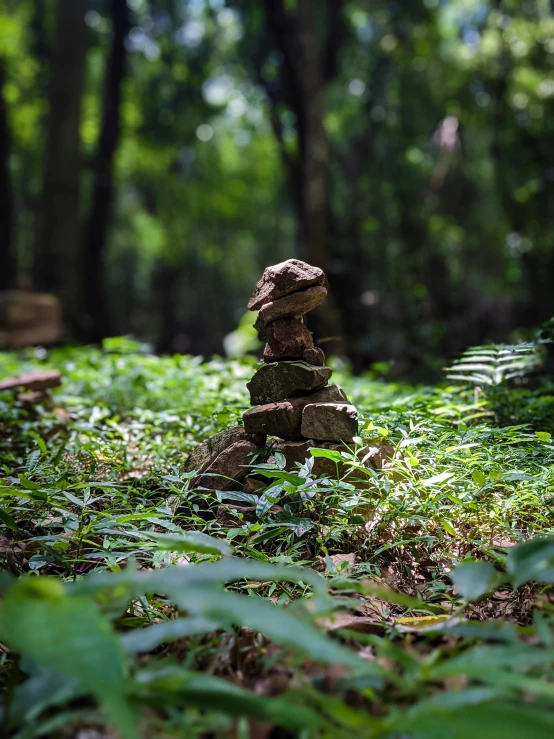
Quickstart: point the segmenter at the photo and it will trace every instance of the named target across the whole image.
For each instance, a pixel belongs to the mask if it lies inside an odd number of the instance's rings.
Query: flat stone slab
[[[280,263],[266,268],[260,280],[257,284],[254,292],[248,303],[248,309],[253,310],[258,310],[267,303],[315,285],[322,285],[326,282],[323,270],[296,259],[290,259]]]
[[[295,318],[299,318],[305,315],[314,309],[323,301],[327,294],[326,288],[322,286],[314,286],[273,301],[266,304],[261,307],[254,325],[259,332],[263,332],[268,325],[277,320],[288,317]]]
[[[283,361],[266,364],[259,369],[247,385],[250,395],[252,405],[261,405],[276,402],[303,395],[310,391],[320,389],[326,385],[332,373],[331,369],[327,367],[317,367],[302,361]]]
[[[301,432],[303,437],[317,440],[332,441],[352,442],[354,437],[358,435],[358,416],[356,408],[352,404],[346,403],[327,402],[307,404],[304,408],[302,415]]]
[[[62,382],[61,373],[57,370],[47,370],[45,371],[37,372],[21,375],[18,377],[11,377],[0,380],[0,391],[22,389],[34,392],[43,391],[47,389],[60,386]]]
[[[185,473],[194,470],[203,471],[226,448],[239,441],[249,441],[255,444],[256,448],[264,447],[267,439],[262,435],[251,437],[242,426],[236,426],[231,428],[225,429],[204,441],[193,450],[186,461],[184,468]]]
[[[244,430],[250,434],[256,434],[277,436],[282,439],[295,440],[302,439],[301,429],[302,411],[306,405],[316,402],[346,402],[346,395],[340,386],[332,385],[302,397],[287,399],[280,402],[267,404],[254,407],[246,411],[243,416]]]
[[[306,327],[301,319],[289,318],[284,318],[273,322],[267,326],[266,333],[266,344],[263,355],[264,361],[269,362],[284,360],[302,359],[304,351],[313,347],[313,338],[311,333]]]

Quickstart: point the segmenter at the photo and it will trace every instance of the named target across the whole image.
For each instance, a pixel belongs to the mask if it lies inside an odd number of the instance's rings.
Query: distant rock
[[[300,318],[314,309],[323,301],[327,294],[326,288],[322,286],[315,286],[270,302],[262,306],[260,310],[254,326],[259,332],[263,332],[268,325],[277,320],[288,317],[295,318]]]
[[[267,364],[259,369],[247,385],[250,395],[252,405],[260,405],[279,401],[298,396],[310,391],[320,389],[326,385],[332,373],[331,369],[327,367],[316,367],[302,361],[283,361]]]
[[[312,438],[316,440],[351,442],[358,433],[358,415],[356,409],[352,404],[346,403],[327,402],[307,404],[304,408],[302,415],[301,431],[303,438]]]
[[[42,392],[48,389],[60,386],[62,382],[61,373],[57,370],[45,370],[45,371],[30,373],[14,377],[10,377],[0,380],[0,391],[12,390],[19,389],[34,392]]]
[[[290,259],[284,262],[266,268],[261,279],[257,284],[254,293],[248,303],[248,309],[253,310],[258,310],[267,303],[315,285],[323,285],[325,281],[325,276],[322,270],[298,259]]]
[[[346,402],[346,395],[339,385],[331,385],[320,390],[301,397],[287,399],[283,401],[253,407],[244,413],[243,418],[245,431],[251,434],[266,434],[289,440],[297,440],[302,439],[301,429],[302,411],[307,404],[318,402]]]
[[[62,310],[60,301],[53,296],[46,294],[14,290],[0,292],[0,348],[15,348],[38,345],[46,345],[58,342],[63,338],[64,330],[62,319]]]

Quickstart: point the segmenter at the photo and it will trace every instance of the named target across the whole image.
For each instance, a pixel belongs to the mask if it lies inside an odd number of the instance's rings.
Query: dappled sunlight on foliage
[[[39,359],[31,349],[25,355],[0,355],[0,374],[54,367],[61,370],[64,384],[38,405],[27,407],[7,393],[1,394],[0,446],[3,472],[0,547],[5,569],[0,625],[1,639],[32,661],[20,664],[19,684],[6,706],[13,726],[38,732],[50,725],[112,725],[125,737],[164,735],[173,730],[200,737],[208,730],[226,733],[246,716],[311,736],[437,736],[454,721],[459,738],[475,735],[474,711],[484,725],[503,728],[505,736],[544,736],[553,724],[550,701],[552,594],[539,583],[552,583],[552,531],[554,448],[549,431],[532,423],[496,426],[488,400],[463,387],[410,387],[350,376],[344,368],[334,374],[362,411],[361,438],[386,438],[397,450],[395,461],[380,472],[359,466],[355,448],[341,456],[342,477],[313,478],[310,458],[293,473],[284,473],[279,460],[254,465],[257,492],[211,492],[190,486],[195,472],[183,472],[188,452],[219,429],[236,423],[249,403],[244,387],[254,368],[252,360],[203,361],[190,356],[156,357],[129,340],[110,340],[103,349],[57,349]],[[8,654],[1,671],[6,681],[16,668]],[[44,696],[35,716],[33,690]],[[535,404],[549,401],[537,392]],[[472,704],[471,718],[462,708]]]

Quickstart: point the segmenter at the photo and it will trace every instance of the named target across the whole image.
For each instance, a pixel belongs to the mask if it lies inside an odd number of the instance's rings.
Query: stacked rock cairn
[[[248,304],[249,309],[259,311],[255,326],[266,339],[263,359],[265,363],[248,383],[252,407],[242,416],[246,433],[270,435],[286,441],[311,440],[314,447],[319,442],[351,442],[358,433],[358,415],[355,407],[348,401],[344,392],[338,385],[327,385],[333,371],[325,365],[325,356],[322,350],[314,345],[313,337],[305,323],[305,316],[326,298],[325,276],[322,270],[294,258],[265,270]]]
[[[319,447],[342,452],[351,450],[353,440],[358,434],[358,414],[340,386],[327,384],[333,371],[325,365],[324,351],[314,345],[313,338],[305,323],[305,316],[326,298],[325,276],[321,269],[294,258],[266,269],[248,304],[249,309],[259,311],[255,326],[267,338],[263,356],[264,363],[248,384],[252,407],[243,414],[244,425],[224,430],[199,445],[188,458],[185,471],[197,471],[191,486],[221,491],[229,490],[244,481],[243,489],[253,491],[260,487],[260,482],[251,477],[243,481],[252,470],[253,458],[261,452],[271,460],[277,451],[285,457],[285,469],[293,470],[310,458],[310,449]],[[383,439],[369,441],[359,452],[359,457],[365,466],[380,470],[394,454],[394,448]],[[330,458],[313,457],[312,475],[337,476],[337,465]],[[339,474],[353,472],[351,467],[339,465]]]

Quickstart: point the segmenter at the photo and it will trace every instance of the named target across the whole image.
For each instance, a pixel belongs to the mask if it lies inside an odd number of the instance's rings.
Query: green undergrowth
[[[33,353],[0,355],[0,377],[48,368],[60,368],[64,384],[31,408],[10,393],[0,393],[0,553],[3,600],[0,612],[0,672],[4,701],[2,724],[18,739],[42,736],[78,737],[81,731],[98,730],[99,736],[146,737],[544,737],[553,731],[554,616],[549,585],[554,579],[552,396],[549,388],[495,390],[494,395],[462,387],[412,387],[352,377],[338,366],[334,376],[362,412],[361,441],[384,437],[396,447],[395,459],[386,470],[365,470],[355,448],[341,460],[350,469],[344,477],[313,478],[310,460],[295,472],[284,472],[279,454],[272,461],[259,452],[256,473],[263,486],[254,494],[235,489],[215,496],[193,486],[194,473],[183,473],[187,453],[215,432],[238,422],[249,404],[245,384],[255,370],[255,359],[203,362],[196,357],[154,357],[128,341],[112,340],[102,349],[55,350],[41,358]]]

